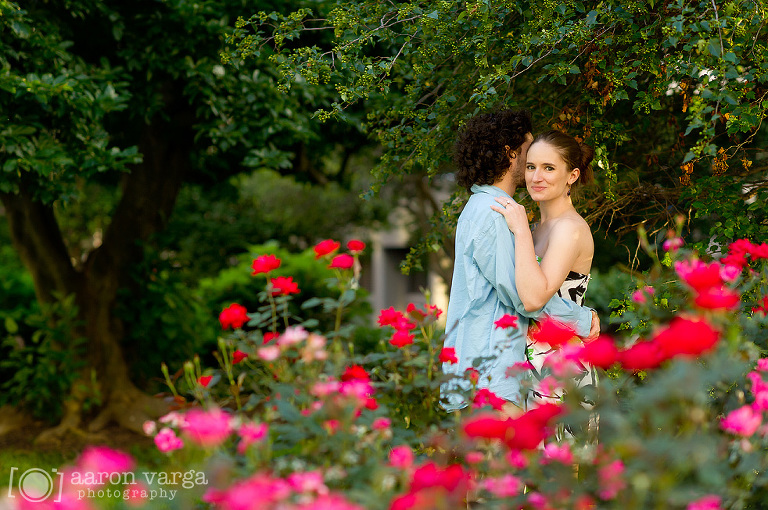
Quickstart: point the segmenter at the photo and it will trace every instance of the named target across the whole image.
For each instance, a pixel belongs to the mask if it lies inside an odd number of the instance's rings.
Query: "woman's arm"
[[[503,207],[491,206],[492,209],[504,215],[510,229],[515,236],[515,246],[516,286],[520,298],[527,311],[535,311],[543,307],[559,289],[577,259],[579,252],[581,229],[569,221],[561,221],[554,226],[549,238],[547,250],[540,265],[536,259],[533,241],[524,207],[513,202]],[[507,200],[497,199],[503,206]]]

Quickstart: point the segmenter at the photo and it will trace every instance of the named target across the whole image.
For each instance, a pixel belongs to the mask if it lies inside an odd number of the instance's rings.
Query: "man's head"
[[[531,113],[527,110],[504,110],[496,112],[482,114],[469,119],[460,132],[454,148],[454,161],[457,167],[457,183],[469,190],[473,184],[493,184],[498,181],[509,171],[515,172],[515,182],[522,182],[524,173],[527,150],[532,140]]]

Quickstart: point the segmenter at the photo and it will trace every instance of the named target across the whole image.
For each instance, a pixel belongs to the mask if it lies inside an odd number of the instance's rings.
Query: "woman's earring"
[[[567,196],[570,196],[571,194],[571,184],[568,184],[567,187]]]

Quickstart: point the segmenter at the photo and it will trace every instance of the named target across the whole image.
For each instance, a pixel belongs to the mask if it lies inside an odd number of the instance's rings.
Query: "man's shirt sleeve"
[[[506,305],[514,308],[520,315],[534,319],[546,316],[573,327],[578,336],[585,337],[590,333],[592,318],[591,309],[580,306],[570,300],[566,300],[555,294],[542,309],[531,312],[526,311],[517,291],[515,281],[515,248],[513,235],[510,231],[503,216],[499,215],[489,227],[473,236],[474,252],[474,258],[479,270],[497,291],[500,301]]]

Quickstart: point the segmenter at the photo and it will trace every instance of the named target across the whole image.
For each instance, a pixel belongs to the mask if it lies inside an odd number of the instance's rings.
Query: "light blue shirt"
[[[579,306],[556,295],[539,311],[526,312],[515,286],[515,242],[504,217],[491,209],[490,205],[498,205],[494,197],[512,198],[506,193],[493,185],[474,185],[471,189],[472,193],[458,220],[455,241],[455,259],[451,291],[447,310],[445,347],[454,347],[459,362],[454,364],[443,363],[444,373],[462,376],[478,356],[491,358],[476,367],[480,373],[479,388],[487,388],[508,401],[521,403],[520,377],[506,377],[506,369],[516,363],[525,361],[526,337],[530,318],[549,316],[574,328],[577,335],[585,337],[589,334],[592,318],[591,309]],[[461,394],[455,392],[456,385],[469,390],[469,383],[462,379],[453,379],[441,388],[441,395],[447,399],[446,409],[455,410],[467,405]],[[506,314],[518,317],[518,328],[497,328],[493,323]]]

